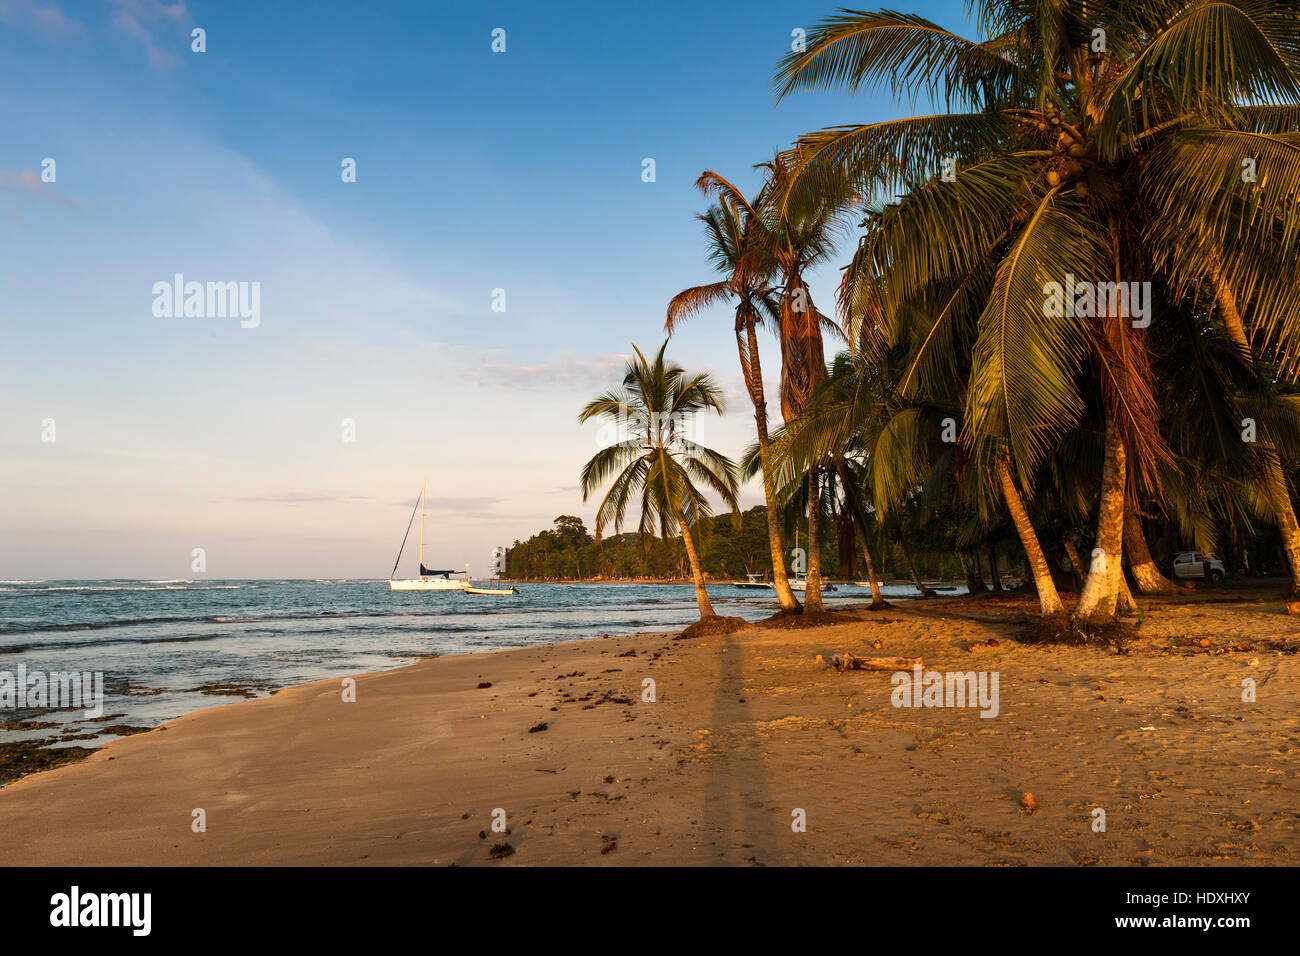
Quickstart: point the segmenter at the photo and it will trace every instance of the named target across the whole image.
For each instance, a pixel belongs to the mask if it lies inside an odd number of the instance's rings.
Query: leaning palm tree
[[[714,513],[700,486],[717,495],[738,516],[736,465],[725,456],[690,439],[695,416],[711,411],[723,414],[722,391],[707,373],[688,373],[675,363],[665,361],[666,340],[652,360],[634,346],[635,357],[627,362],[621,388],[604,393],[588,403],[579,414],[579,423],[602,418],[619,429],[618,440],[604,447],[585,464],[580,477],[584,501],[608,482],[609,486],[594,518],[597,541],[608,524],[620,531],[630,500],[639,497],[641,510],[638,531],[644,546],[656,535],[665,540],[680,532],[688,558],[702,621],[715,618],[691,530]]]
[[[935,313],[937,324],[973,321],[977,332],[962,437],[975,460],[1005,462],[1022,487],[1029,487],[1044,460],[1086,414],[1085,394],[1096,395],[1105,440],[1094,552],[1107,559],[1086,580],[1075,615],[1082,620],[1112,622],[1124,586],[1120,565],[1124,520],[1133,491],[1158,497],[1160,474],[1174,458],[1161,435],[1147,337],[1119,294],[1119,284],[1150,282],[1173,308],[1198,295],[1212,295],[1217,317],[1247,359],[1269,360],[1278,374],[1294,378],[1300,339],[1300,206],[1300,23],[1294,0],[1099,0],[1085,6],[1024,0],[974,0],[991,38],[975,43],[911,14],[844,12],[823,22],[779,68],[775,81],[781,95],[798,88],[889,85],[898,93],[923,88],[957,111],[822,131],[805,136],[791,154],[790,203],[847,188],[904,194],[883,212],[868,256],[873,281],[884,279],[891,317],[921,290],[950,282],[955,300],[971,298],[968,279],[988,293]],[[1294,583],[1300,580],[1300,533],[1274,437],[1265,433],[1269,499],[1285,543]],[[1070,308],[1047,306],[1047,283],[1112,284],[1103,301],[1070,298]]]
[[[742,374],[754,409],[758,446],[762,464],[762,476],[774,584],[781,609],[794,610],[800,606],[786,575],[780,517],[767,460],[769,446],[767,406],[756,327],[778,314],[771,284],[774,263],[764,254],[758,239],[763,223],[753,204],[728,182],[724,198],[699,217],[706,229],[710,259],[724,278],[709,284],[689,288],[675,295],[668,306],[665,328],[670,337],[679,323],[716,302],[735,300],[735,332]],[[696,184],[707,193],[713,180],[723,181],[714,173],[706,171]]]

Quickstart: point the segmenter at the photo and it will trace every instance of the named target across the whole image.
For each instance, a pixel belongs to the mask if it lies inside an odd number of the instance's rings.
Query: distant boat
[[[807,585],[806,579],[796,579],[790,579],[789,583],[792,590],[797,591],[806,591]],[[821,587],[822,592],[833,592],[838,590],[835,586],[823,580]]]
[[[390,589],[394,591],[453,591],[479,595],[502,596],[518,594],[518,590],[512,586],[506,587],[475,587],[471,582],[468,568],[463,572],[447,569],[427,569],[424,563],[424,537],[425,507],[427,479],[423,482],[419,501],[420,523],[419,554],[419,579],[395,579],[395,575],[414,519],[414,511],[403,538],[395,564],[389,579]]]
[[[738,588],[749,589],[775,590],[775,583],[763,580],[763,575],[755,573],[748,573],[746,581],[731,581],[730,585]],[[793,591],[806,591],[807,584],[805,580],[800,580],[796,578],[791,578],[788,583]],[[837,591],[836,587],[827,582],[823,581],[822,592],[830,592]]]

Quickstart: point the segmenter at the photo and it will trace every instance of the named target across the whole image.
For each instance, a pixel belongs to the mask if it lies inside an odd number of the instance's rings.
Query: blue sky
[[[691,184],[705,167],[755,186],[752,167],[808,129],[902,115],[887,95],[801,94],[775,105],[767,82],[795,27],[811,27],[832,5],[764,2],[625,4],[176,2],[153,0],[0,0],[0,117],[0,332],[0,577],[190,577],[193,548],[206,550],[208,577],[385,576],[422,477],[430,476],[430,565],[485,568],[490,548],[526,536],[564,512],[592,518],[576,489],[578,469],[596,448],[595,426],[578,427],[574,416],[584,399],[614,381],[631,344],[658,346],[667,299],[684,287],[711,279],[695,214],[706,205]],[[680,363],[713,369],[731,393],[730,414],[703,437],[737,455],[753,431],[726,309],[693,319],[669,348]],[[243,329],[236,318],[155,318],[151,286],[180,272],[189,280],[261,283],[261,324]],[[962,6],[947,2],[906,8],[963,30]],[[842,259],[816,276],[813,295],[828,310]],[[206,30],[206,53],[190,51],[192,28]],[[343,158],[356,159],[357,182],[340,181]],[[491,52],[492,29],[506,30],[506,53]],[[56,182],[39,181],[44,158],[56,160]],[[492,312],[492,289],[506,290],[506,312]],[[643,158],[655,159],[656,182],[642,182]],[[355,442],[342,441],[343,419],[355,421]],[[776,348],[764,355],[775,380]],[[56,440],[41,440],[51,418]]]

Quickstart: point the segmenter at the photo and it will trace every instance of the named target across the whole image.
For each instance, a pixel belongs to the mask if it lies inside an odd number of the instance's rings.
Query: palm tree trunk
[[[1087,572],[1081,558],[1074,540],[1067,535],[1064,539],[1063,545],[1071,564],[1071,572],[1074,578],[1076,589],[1081,590]]]
[[[1291,576],[1291,596],[1300,593],[1300,528],[1279,462],[1269,459],[1265,481],[1265,491],[1277,520]],[[1234,294],[1215,265],[1211,275],[1221,319],[1228,334],[1247,360],[1252,360],[1252,354]]]
[[[1002,592],[1004,589],[1001,582],[996,549],[990,545],[987,549],[987,554],[992,583],[992,587],[995,592]]]
[[[816,612],[824,611],[821,590],[821,547],[820,532],[821,504],[820,497],[819,466],[814,465],[808,472],[808,549],[804,609]]]
[[[1099,551],[1103,562],[1100,573],[1090,570],[1074,614],[1077,619],[1098,623],[1114,622],[1122,575],[1122,543],[1125,506],[1124,495],[1126,476],[1126,450],[1114,421],[1107,421],[1105,433],[1105,449],[1094,555]]]
[[[1123,544],[1129,560],[1139,591],[1145,594],[1170,594],[1177,590],[1173,582],[1162,574],[1151,556],[1143,531],[1141,521],[1135,513],[1126,511],[1124,522]]]
[[[784,560],[784,547],[781,533],[779,511],[775,498],[774,487],[769,468],[769,440],[767,426],[767,413],[758,344],[754,321],[747,321],[748,359],[751,380],[749,384],[751,397],[754,407],[766,508],[766,515],[773,572],[773,580],[780,607],[784,610],[794,610],[801,605],[790,586]]]
[[[694,545],[690,530],[684,518],[679,516],[679,525],[690,566],[700,612],[701,620],[715,615],[708,596],[702,571]]]
[[[900,527],[898,537],[898,541],[903,552],[905,561],[908,565],[909,573],[916,587],[923,598],[935,596],[935,592],[925,586],[920,577],[913,561],[911,552]]]
[[[967,580],[968,592],[972,594],[985,592],[989,589],[983,580],[982,571],[978,557],[975,553],[968,554],[958,551],[959,560],[963,567]]]
[[[1019,494],[1013,482],[1007,462],[1003,460],[998,463],[998,476],[1006,503],[1026,554],[1030,570],[1034,577],[1040,601],[1040,613],[1044,616],[1063,613],[1064,609],[1042,549]]]
[[[1117,609],[1120,613],[1129,614],[1137,614],[1140,610],[1132,594],[1125,577],[1121,568],[1119,580],[1119,592],[1117,598]]]
[[[868,523],[855,487],[850,482],[848,472],[843,460],[839,459],[836,463],[848,507],[860,533],[866,573],[872,592],[872,608],[887,606],[882,594],[869,547],[870,534]]]

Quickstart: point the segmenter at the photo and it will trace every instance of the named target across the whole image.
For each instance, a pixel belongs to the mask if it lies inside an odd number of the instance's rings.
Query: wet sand
[[[356,679],[356,702],[344,702],[340,680],[318,682],[178,718],[156,730],[113,742],[83,761],[26,777],[0,792],[0,865],[502,864],[897,864],[1030,865],[1295,864],[1300,861],[1300,625],[1275,597],[1228,598],[1212,593],[1142,602],[1148,614],[1126,654],[1095,648],[1023,646],[1011,637],[1031,604],[1021,597],[916,602],[840,624],[806,629],[760,629],[691,641],[644,634],[432,660]],[[997,672],[999,715],[984,719],[977,708],[894,707],[890,672],[836,672],[828,660],[846,651],[859,655],[923,656],[927,670]],[[1246,677],[1258,687],[1255,703],[1241,700]],[[504,810],[508,835],[492,831],[497,809]],[[655,681],[655,702],[642,701],[644,680]],[[194,832],[194,810],[204,811],[206,832]],[[1105,831],[1097,833],[1095,807],[1105,811]]]

